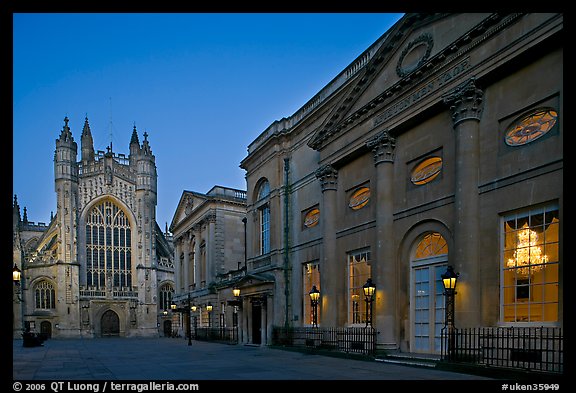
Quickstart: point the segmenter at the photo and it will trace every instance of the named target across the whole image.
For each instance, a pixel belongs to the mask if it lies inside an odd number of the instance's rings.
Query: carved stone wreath
[[[431,35],[427,33],[421,35],[407,45],[402,52],[398,61],[396,69],[397,74],[399,77],[403,77],[409,74],[418,68],[429,58],[433,45],[433,40]],[[414,58],[410,64],[404,64],[405,60],[409,57],[410,54],[414,54],[416,49],[424,45],[426,46],[425,53],[416,60]]]

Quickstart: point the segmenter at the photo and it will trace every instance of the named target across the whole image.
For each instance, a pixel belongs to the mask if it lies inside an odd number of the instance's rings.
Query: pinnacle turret
[[[81,138],[81,149],[82,161],[94,161],[94,154],[93,139],[91,133],[89,122],[86,116]]]

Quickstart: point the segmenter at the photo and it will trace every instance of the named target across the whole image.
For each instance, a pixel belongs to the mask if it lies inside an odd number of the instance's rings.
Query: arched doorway
[[[40,324],[40,334],[47,339],[52,337],[51,336],[52,330],[52,326],[50,322],[48,321],[42,321]]]
[[[120,323],[118,315],[112,310],[108,310],[102,315],[101,322],[101,335],[104,337],[114,336],[118,336],[120,332]]]
[[[410,283],[411,299],[410,303],[411,327],[410,339],[412,352],[421,353],[440,353],[441,347],[441,331],[444,324],[445,310],[445,303],[441,275],[445,272],[448,260],[448,247],[444,238],[438,232],[431,232],[422,236],[411,257]]]
[[[172,335],[172,321],[170,320],[164,320],[163,325],[163,332],[165,337],[171,337]]]

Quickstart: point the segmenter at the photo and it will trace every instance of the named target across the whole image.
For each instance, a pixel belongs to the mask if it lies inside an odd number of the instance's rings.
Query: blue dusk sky
[[[13,13],[13,194],[17,195],[22,214],[25,206],[29,221],[49,223],[51,212],[57,213],[53,161],[55,143],[67,117],[80,154],[80,137],[86,115],[90,124],[95,149],[105,151],[112,141],[114,152],[128,155],[130,138],[135,124],[142,143],[145,131],[156,160],[158,178],[157,221],[162,229],[171,222],[183,190],[207,193],[215,184],[246,190],[245,171],[238,166],[247,155],[247,146],[273,122],[292,115],[401,18],[402,14],[370,13],[133,13]]]

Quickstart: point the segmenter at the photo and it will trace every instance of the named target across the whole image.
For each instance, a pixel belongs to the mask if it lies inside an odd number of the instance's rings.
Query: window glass
[[[348,301],[348,322],[351,324],[361,324],[366,323],[366,304],[363,289],[363,287],[366,282],[371,276],[371,266],[368,264],[371,258],[370,250],[362,250],[349,253],[347,257],[348,261],[348,269],[349,283],[348,288],[349,292]]]
[[[558,320],[558,263],[559,217],[557,207],[545,207],[504,217],[503,224],[503,232],[504,238],[502,254],[502,318],[504,322],[554,322]]]

